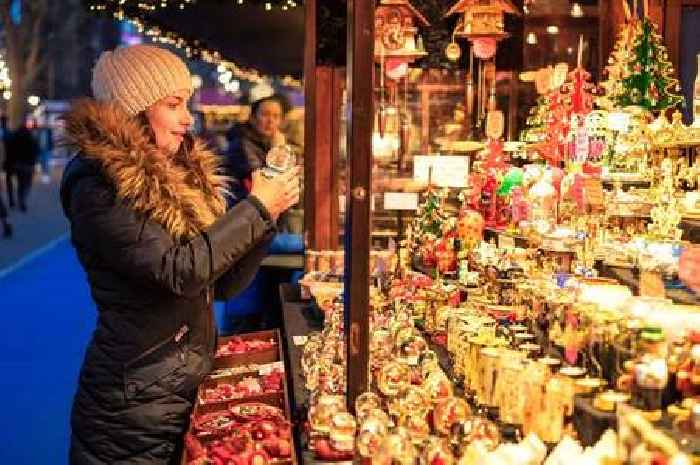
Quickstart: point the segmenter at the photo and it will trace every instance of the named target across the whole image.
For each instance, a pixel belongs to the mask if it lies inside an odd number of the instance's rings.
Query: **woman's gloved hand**
[[[252,175],[252,185],[250,194],[256,197],[265,207],[270,214],[272,219],[276,221],[280,214],[299,202],[300,190],[300,183],[299,179],[300,167],[296,166],[286,172],[271,178],[265,176],[261,170],[255,171]]]

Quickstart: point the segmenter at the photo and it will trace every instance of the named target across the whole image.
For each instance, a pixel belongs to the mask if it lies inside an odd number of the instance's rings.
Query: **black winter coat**
[[[71,416],[71,464],[175,464],[179,459],[178,445],[186,428],[197,386],[211,367],[216,334],[212,311],[213,297],[228,298],[246,287],[256,273],[274,229],[268,213],[256,198],[250,198],[226,212],[221,190],[227,180],[218,175],[218,158],[197,143],[190,143],[185,157],[166,157],[155,148],[140,126],[115,107],[88,101],[77,104],[67,119],[67,132],[72,143],[81,153],[67,165],[61,187],[61,201],[71,225],[71,238],[87,276],[98,311],[97,326],[87,349]]]

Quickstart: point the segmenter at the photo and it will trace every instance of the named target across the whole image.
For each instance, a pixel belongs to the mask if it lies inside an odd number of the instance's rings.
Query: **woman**
[[[265,166],[267,153],[273,146],[285,144],[285,138],[280,129],[286,110],[284,100],[280,97],[274,95],[257,100],[251,104],[251,115],[248,122],[236,124],[229,130],[226,136],[229,144],[227,152],[226,172],[233,180],[232,189],[235,199],[244,199],[250,190],[251,172]]]
[[[247,286],[257,270],[279,214],[298,201],[297,171],[269,180],[255,173],[250,197],[227,212],[223,189],[227,179],[219,174],[218,158],[186,133],[193,120],[186,106],[191,93],[191,77],[184,63],[172,53],[154,46],[138,45],[103,53],[94,68],[92,85],[95,99],[77,102],[66,119],[67,140],[79,152],[66,169],[60,190],[65,215],[70,219],[72,243],[86,272],[98,310],[97,326],[86,353],[73,406],[70,460],[71,464],[176,464],[181,457],[177,447],[185,430],[198,383],[210,369],[216,339],[211,306],[213,298],[228,298]]]

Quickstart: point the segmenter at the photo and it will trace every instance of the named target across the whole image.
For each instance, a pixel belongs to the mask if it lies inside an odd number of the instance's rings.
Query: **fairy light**
[[[93,0],[88,7],[92,11],[104,11],[108,9],[123,8],[135,8],[142,11],[151,12],[160,9],[165,9],[170,7],[174,7],[183,10],[186,6],[194,3],[193,0]],[[266,11],[270,11],[276,7],[283,11],[288,11],[299,6],[302,2],[295,0],[249,0],[246,2],[243,0],[232,0],[233,5],[242,5],[246,3],[262,5]]]
[[[89,5],[90,11],[108,11],[115,19],[128,22],[134,26],[138,32],[153,42],[170,45],[182,50],[188,59],[197,59],[216,65],[219,74],[230,73],[229,83],[242,80],[257,84],[269,79],[256,70],[241,67],[234,63],[223,59],[218,51],[208,49],[197,39],[192,40],[186,39],[171,31],[166,31],[155,25],[147,24],[144,17],[156,9],[158,5],[167,7],[176,5],[181,10],[192,4],[192,0],[159,0],[150,3],[143,0],[136,2],[132,0],[113,0],[107,3],[103,0]],[[291,76],[276,76],[277,80],[287,87],[294,88],[302,88],[302,81]],[[292,0],[274,2],[284,11],[297,6],[299,2]],[[269,1],[265,2],[267,11],[272,10],[273,2]],[[243,0],[237,0],[238,4],[243,4]],[[146,12],[140,15],[138,10]],[[2,88],[2,82],[0,82],[0,91]]]

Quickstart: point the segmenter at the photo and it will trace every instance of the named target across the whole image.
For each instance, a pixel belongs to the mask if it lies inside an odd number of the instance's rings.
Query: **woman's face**
[[[183,140],[193,122],[193,119],[188,109],[187,105],[190,94],[189,90],[182,90],[176,92],[172,95],[160,100],[147,109],[145,113],[149,123],[154,133],[157,147],[173,154],[178,151]]]
[[[279,130],[282,119],[282,107],[277,101],[269,100],[261,103],[253,119],[253,123],[256,129],[264,136],[270,138],[274,137]]]

